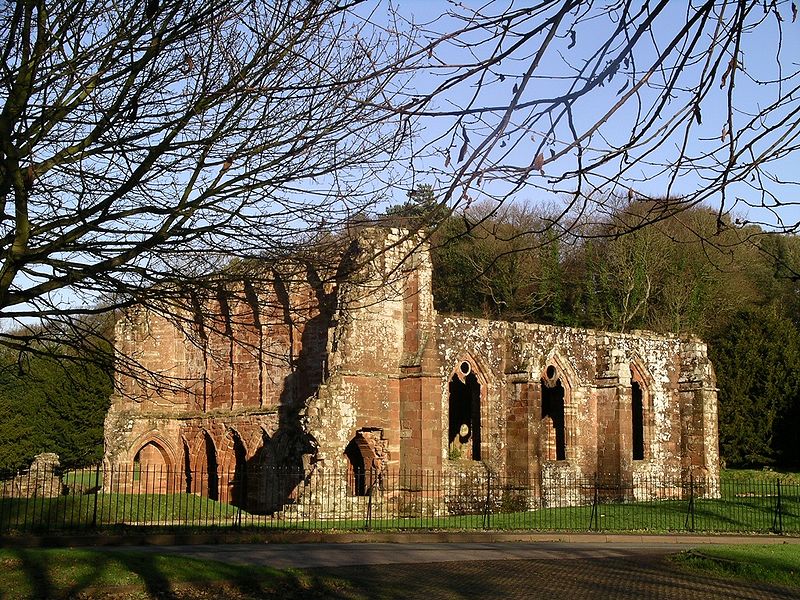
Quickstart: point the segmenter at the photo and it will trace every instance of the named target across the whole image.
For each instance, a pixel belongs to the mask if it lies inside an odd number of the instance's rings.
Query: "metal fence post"
[[[365,529],[370,531],[371,527],[372,513],[373,500],[373,496],[375,485],[375,470],[371,468],[371,473],[368,498],[366,519],[365,520]]]
[[[694,475],[690,474],[690,494],[688,510],[684,526],[686,529],[690,529],[690,531],[694,531],[695,527],[695,512],[694,491],[693,476]],[[691,527],[689,527],[689,523],[691,520]]]
[[[778,534],[782,534],[783,527],[782,520],[782,505],[781,482],[780,478],[777,478],[777,495],[775,511],[773,522],[773,532]]]
[[[100,475],[100,467],[99,463],[96,467],[94,484],[95,489],[94,502],[92,524],[92,528],[95,529],[97,525],[98,499],[101,487],[98,483]]]
[[[483,522],[483,528],[487,530],[490,526],[491,504],[491,490],[492,472],[487,469],[487,491],[484,509]]]
[[[593,489],[593,497],[592,510],[590,516],[590,520],[589,527],[590,531],[593,527],[593,522],[595,530],[599,529],[599,509],[598,505],[599,503],[599,499],[598,478],[596,472],[594,476]]]

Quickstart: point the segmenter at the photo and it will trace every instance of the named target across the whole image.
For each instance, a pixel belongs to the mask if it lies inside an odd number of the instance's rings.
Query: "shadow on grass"
[[[784,585],[800,588],[800,551],[793,546],[746,547],[728,546],[730,547],[694,549],[678,554],[672,558],[673,562],[697,571],[713,574],[717,576]]]
[[[53,586],[48,573],[48,567],[45,555],[40,552],[28,550],[20,550],[9,553],[17,559],[19,566],[26,576],[33,597],[40,598],[48,598],[52,597],[54,593]]]
[[[44,598],[48,599],[75,598],[125,598],[144,593],[143,597],[170,600],[184,600],[188,598],[280,598],[284,599],[317,598],[358,598],[348,592],[349,584],[335,577],[322,577],[297,571],[238,565],[145,553],[125,552],[106,553],[87,550],[57,550],[21,549],[2,551],[0,579],[0,598]]]

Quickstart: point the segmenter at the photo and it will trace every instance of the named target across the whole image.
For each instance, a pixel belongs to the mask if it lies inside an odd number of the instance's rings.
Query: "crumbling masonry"
[[[637,499],[646,492],[635,483],[649,477],[718,482],[717,400],[714,375],[704,343],[695,338],[657,335],[645,331],[627,334],[440,315],[433,308],[430,255],[426,247],[400,230],[374,229],[363,231],[351,248],[363,262],[346,280],[324,285],[310,267],[284,265],[261,290],[244,281],[203,300],[201,316],[175,313],[169,319],[141,306],[131,310],[118,323],[116,345],[119,355],[136,360],[142,369],[140,377],[121,372],[105,427],[105,466],[161,467],[159,477],[148,483],[150,492],[186,491],[248,506],[248,510],[275,511],[290,502],[312,504],[318,500],[303,492],[317,473],[349,471],[349,483],[340,493],[351,498],[367,493],[375,473],[462,472],[488,471],[519,478],[546,504],[550,489],[566,477],[602,475],[632,482],[630,493]],[[275,465],[295,475],[278,478],[267,475]],[[133,487],[130,480],[107,484]]]

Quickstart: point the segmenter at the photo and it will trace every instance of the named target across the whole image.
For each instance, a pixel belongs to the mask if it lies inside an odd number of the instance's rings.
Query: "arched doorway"
[[[206,484],[205,488],[206,496],[212,500],[219,500],[218,470],[217,455],[215,446],[209,432],[204,432],[205,460],[206,469],[204,478]]]
[[[134,492],[139,493],[162,494],[170,492],[170,479],[172,475],[172,462],[166,449],[155,441],[150,441],[140,447],[134,456],[133,465],[133,478]]]
[[[187,442],[183,439],[183,475],[184,491],[188,494],[192,493],[192,481],[193,477],[192,475],[190,453],[189,446]]]
[[[215,500],[219,500],[219,482],[216,446],[208,431],[202,430],[196,434],[193,444],[191,470],[187,477],[191,485],[192,492]]]
[[[248,480],[246,454],[246,449],[239,435],[236,431],[232,431],[233,450],[234,458],[234,470],[232,479],[230,481],[230,503],[245,510],[247,508]]]
[[[354,496],[365,496],[369,495],[383,467],[380,455],[380,449],[376,447],[375,435],[380,439],[380,430],[359,430],[346,447],[344,453],[348,463],[347,484],[348,494]]]

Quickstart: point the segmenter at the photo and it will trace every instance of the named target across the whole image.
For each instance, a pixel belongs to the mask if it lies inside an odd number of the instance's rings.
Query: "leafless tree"
[[[21,0],[0,6],[0,195],[3,205],[0,239],[0,309],[5,322],[4,344],[22,342],[6,323],[31,318],[59,319],[152,299],[178,287],[193,286],[235,259],[300,254],[378,205],[392,185],[392,170],[404,177],[410,163],[414,182],[437,181],[440,202],[457,211],[480,198],[502,205],[512,199],[567,198],[560,212],[534,221],[551,232],[530,239],[548,240],[613,210],[609,198],[665,198],[636,227],[702,202],[715,204],[720,229],[732,221],[725,214],[750,210],[744,218],[788,233],[798,229],[796,185],[789,165],[798,140],[798,65],[788,42],[797,14],[795,3],[768,1],[655,2],[546,0],[537,3],[491,2],[473,8],[451,1],[442,14],[423,23],[400,22],[381,5],[329,1],[260,3],[245,0],[117,2],[86,0],[70,3]],[[420,133],[408,147],[416,123]]]
[[[436,134],[419,153],[416,165],[431,179],[435,176],[443,203],[464,207],[479,198],[493,198],[498,206],[512,198],[563,198],[566,202],[549,226],[558,231],[571,230],[587,216],[602,219],[617,207],[606,203],[615,197],[671,199],[668,211],[658,204],[642,225],[704,202],[714,206],[722,229],[729,213],[771,230],[796,233],[800,219],[797,182],[792,165],[800,131],[800,67],[796,52],[796,2],[769,0],[647,1],[611,0],[607,1],[545,0],[538,2],[488,2],[477,6],[451,1],[446,12],[416,26],[432,71],[402,109],[423,119]]]
[[[23,347],[28,338],[44,335],[29,319],[70,320],[58,335],[83,334],[95,321],[72,318],[126,304],[150,302],[169,291],[193,285],[235,260],[302,252],[380,199],[391,181],[391,166],[406,146],[409,120],[392,110],[406,58],[404,41],[369,23],[353,7],[360,2],[212,0],[75,1],[17,0],[0,5],[0,186],[0,311],[4,324],[0,343]]]

